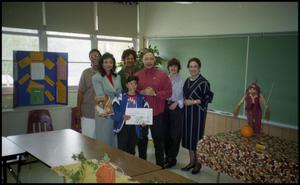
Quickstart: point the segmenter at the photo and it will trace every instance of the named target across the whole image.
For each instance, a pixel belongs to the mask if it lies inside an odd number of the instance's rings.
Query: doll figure
[[[246,106],[245,107],[248,124],[253,128],[255,136],[256,135],[260,135],[261,131],[261,125],[262,115],[261,104],[263,104],[265,109],[265,119],[269,121],[269,116],[270,114],[269,109],[265,100],[265,99],[261,93],[260,88],[256,83],[252,83],[251,85],[247,87],[245,95],[242,98],[238,104],[233,114],[234,117],[237,117],[238,113],[239,113],[240,107],[244,102],[246,102]]]

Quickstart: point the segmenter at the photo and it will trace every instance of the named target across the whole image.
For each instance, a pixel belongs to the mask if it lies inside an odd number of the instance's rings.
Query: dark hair
[[[111,69],[111,73],[113,76],[117,76],[116,72],[115,74],[116,66],[116,62],[114,57],[111,53],[105,52],[107,53],[104,53],[102,57],[101,56],[99,64],[98,69],[100,73],[103,77],[106,75],[106,72],[103,67],[103,62],[106,58],[107,59],[111,58],[113,61],[113,68]]]
[[[90,56],[92,52],[97,52],[101,58],[101,54],[99,50],[97,49],[93,49],[89,52],[89,56]]]
[[[131,75],[126,79],[126,84],[132,81],[136,81],[137,84],[139,80],[139,78],[137,76]]]
[[[128,49],[124,50],[121,57],[122,61],[125,61],[125,58],[129,56],[129,55],[133,55],[135,61],[136,61],[137,55],[136,51],[132,49]]]
[[[174,65],[178,67],[178,72],[179,72],[181,68],[180,61],[178,59],[174,58],[172,58],[172,59],[168,61],[168,65],[167,68],[168,70],[170,66],[174,66]]]
[[[189,60],[187,66],[188,68],[190,64],[190,63],[194,61],[195,62],[198,64],[199,70],[201,67],[201,62],[199,58],[195,57],[194,57],[190,59]]]

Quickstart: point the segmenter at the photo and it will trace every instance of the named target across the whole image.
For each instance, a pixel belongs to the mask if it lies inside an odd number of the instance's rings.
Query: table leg
[[[220,183],[220,172],[218,172],[217,177],[217,183]]]
[[[3,184],[6,184],[7,182],[7,167],[6,160],[3,161],[3,167],[2,165],[3,169]]]
[[[19,157],[17,169],[17,173],[16,177],[17,183],[22,183],[19,181],[20,169],[21,171],[21,166],[22,160],[21,162],[22,156],[23,155],[19,155]]]
[[[10,165],[8,165],[7,164],[6,169],[7,167],[10,173],[16,181],[16,183],[21,183],[18,179],[18,174],[17,176]]]

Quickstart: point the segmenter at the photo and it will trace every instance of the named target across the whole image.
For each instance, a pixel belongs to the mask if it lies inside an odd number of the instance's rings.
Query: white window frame
[[[101,41],[112,42],[117,42],[128,43],[132,43],[134,48],[137,48],[137,39],[133,38],[131,38],[131,40],[124,39],[124,37],[120,37],[120,39],[117,38],[119,37],[112,36],[114,38],[109,38],[110,36],[98,35],[96,36],[97,42],[96,40],[97,46],[98,48],[98,44],[99,40],[101,43]],[[104,38],[99,38],[102,37]],[[127,38],[129,38],[128,36]]]
[[[135,39],[133,38],[130,39],[132,40],[127,39],[129,40],[121,39],[125,37],[120,37],[120,39],[117,38],[119,37],[109,38],[109,36],[99,35],[96,36],[97,42],[98,44],[98,41],[103,41],[116,42],[131,43],[133,43],[133,45],[136,49],[135,45],[136,47]],[[106,37],[104,38],[99,38],[101,37]]]
[[[41,36],[41,32],[40,34],[38,29],[37,31],[36,29],[37,33],[33,33],[23,32],[21,30],[19,31],[13,31],[3,30],[2,28],[2,34],[14,35],[23,36],[37,36],[39,39],[39,51],[41,51],[41,40],[40,42]],[[14,86],[10,87],[2,87],[2,95],[13,95],[13,92]],[[13,60],[1,59],[1,63],[3,61],[9,61],[13,62]]]
[[[133,43],[133,48],[138,48],[138,38],[133,38],[126,40],[122,39],[122,37],[121,36],[119,40],[117,36],[111,36],[115,38],[109,38],[109,36],[99,35],[89,34],[88,33],[89,37],[83,36],[72,36],[57,34],[47,34],[47,31],[50,31],[48,30],[37,30],[37,33],[31,33],[19,31],[11,31],[3,30],[2,28],[2,34],[7,34],[25,36],[37,36],[39,39],[39,51],[48,51],[48,44],[47,42],[49,37],[56,38],[62,38],[77,39],[90,40],[91,42],[91,48],[97,48],[98,50],[98,42],[100,41],[116,42]],[[12,95],[13,93],[13,86],[11,87],[2,87],[2,95]],[[68,92],[77,92],[78,88],[78,85],[68,85]],[[70,63],[85,63],[87,62],[77,61],[67,61]],[[104,36],[103,37],[105,38],[98,38],[100,37]],[[5,61],[9,61],[7,60],[5,59]]]
[[[48,40],[48,38],[58,38],[75,39],[87,40],[91,41],[91,48],[93,48],[93,43],[92,39],[93,39],[92,35],[89,35],[89,37],[81,36],[72,36],[57,34],[58,35],[54,34],[47,34],[46,32],[46,40]],[[78,85],[69,85],[68,83],[68,92],[77,92],[78,88]],[[69,65],[69,63],[84,64],[88,63],[90,62],[76,61],[70,61],[69,59],[68,63]],[[47,46],[47,52],[48,50],[48,44]]]

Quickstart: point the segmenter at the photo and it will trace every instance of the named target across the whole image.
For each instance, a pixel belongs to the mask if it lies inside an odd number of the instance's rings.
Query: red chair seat
[[[51,118],[49,111],[44,109],[39,109],[41,110],[33,110],[29,112],[28,121],[27,133],[43,132],[48,131],[53,131],[52,119]]]
[[[81,128],[81,119],[76,115],[77,107],[73,107],[72,110],[72,116],[71,129],[72,129],[80,133],[81,133],[82,129]]]

